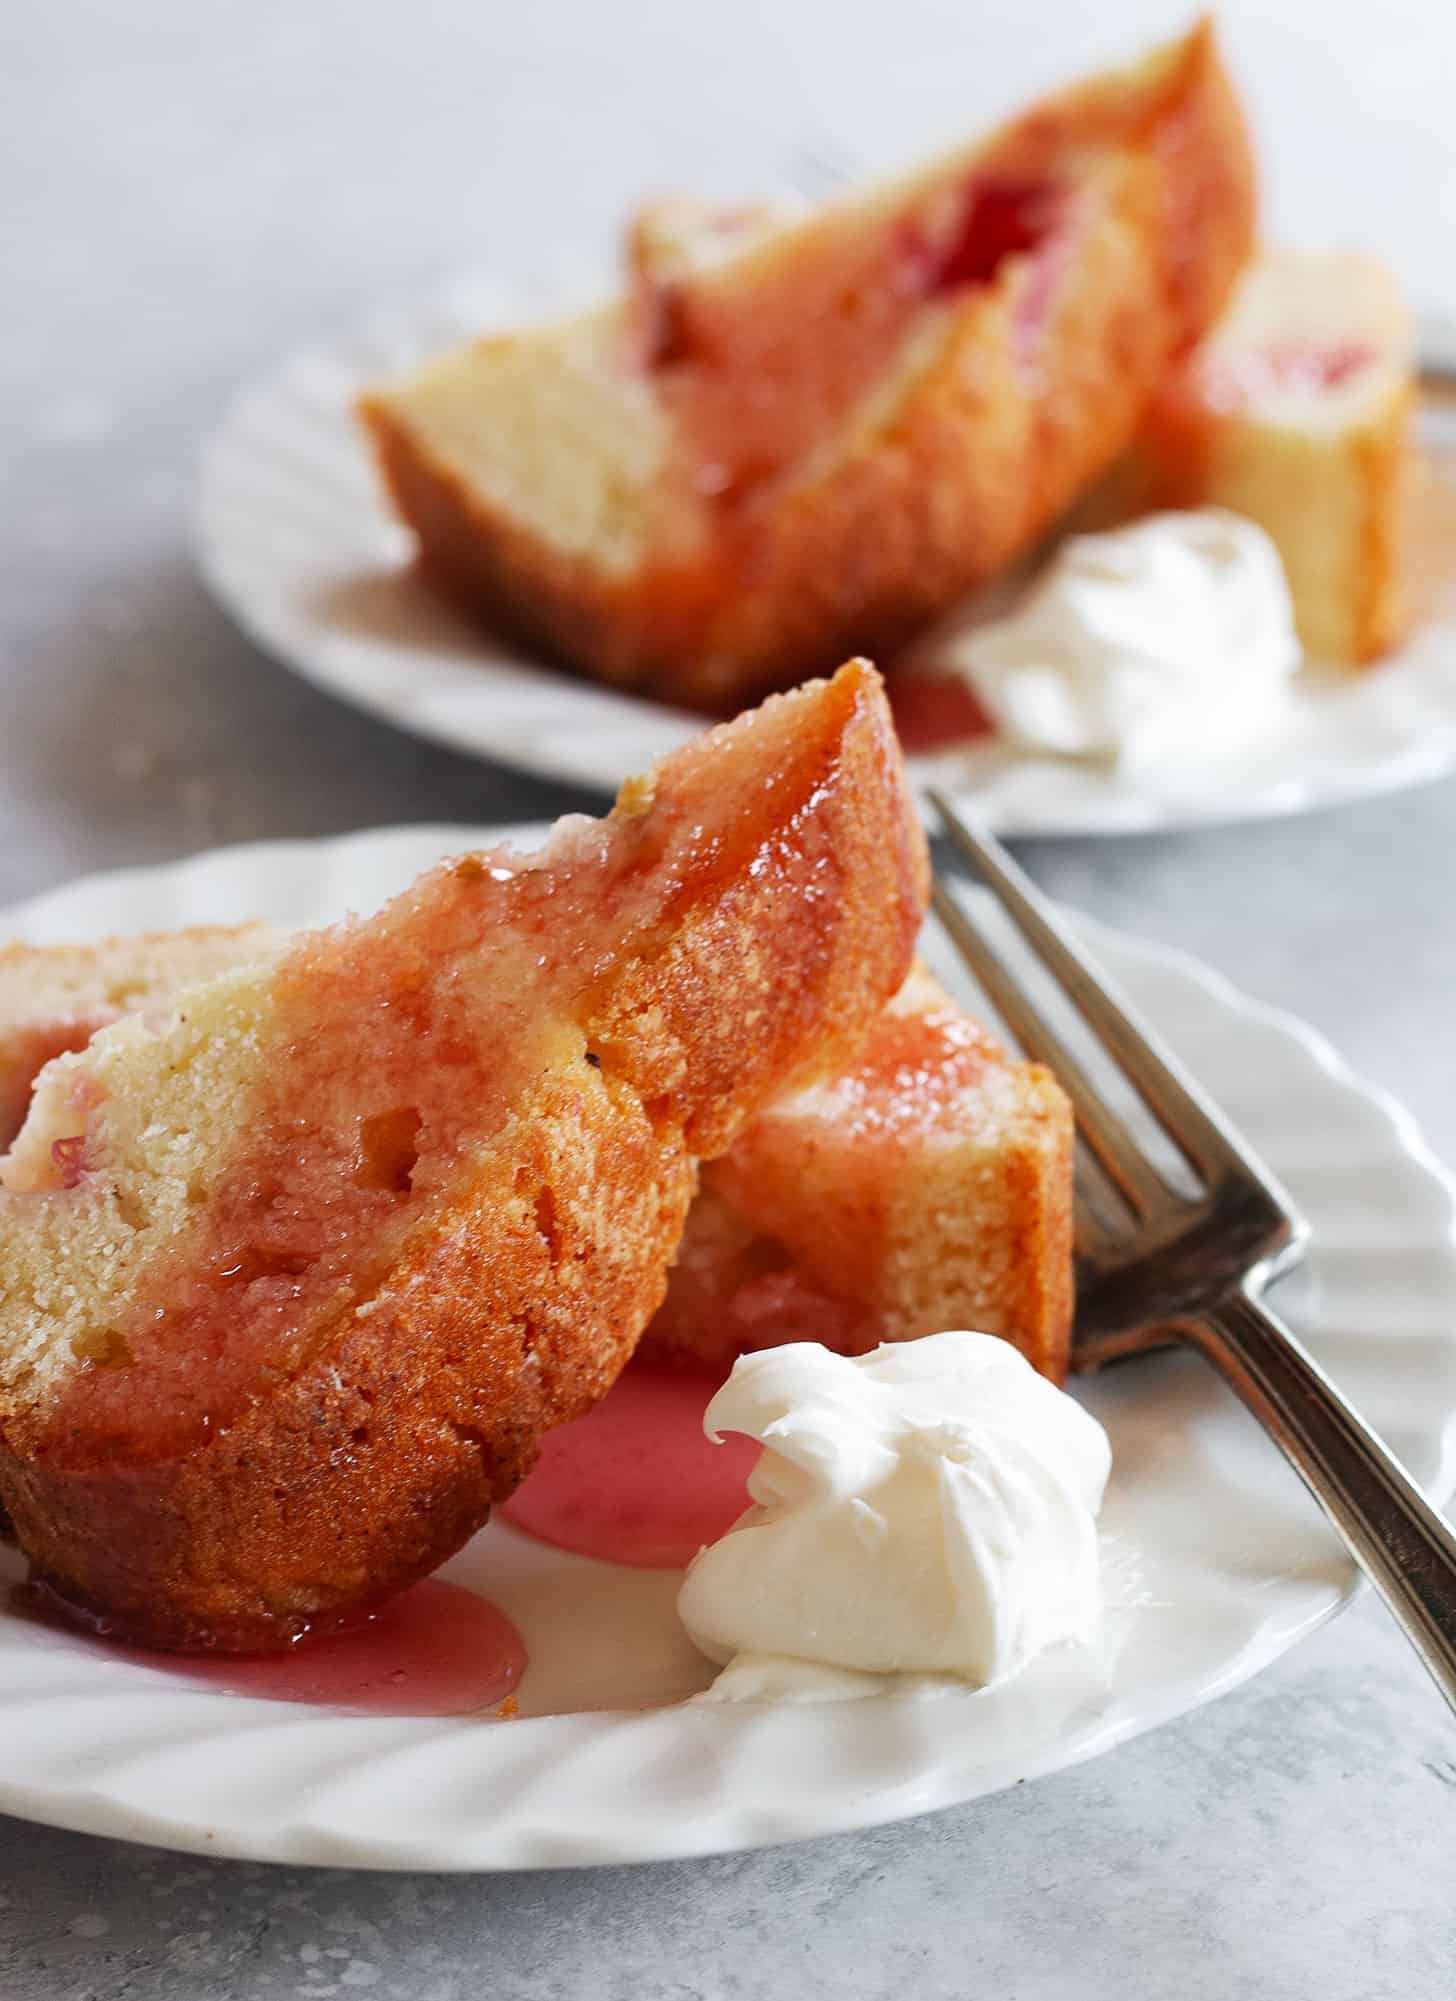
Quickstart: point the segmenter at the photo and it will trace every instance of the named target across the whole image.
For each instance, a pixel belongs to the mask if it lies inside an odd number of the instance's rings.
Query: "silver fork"
[[[1456,1535],[1435,1513],[1401,1465],[1356,1414],[1287,1327],[1261,1301],[1267,1286],[1302,1257],[1308,1233],[1289,1198],[1177,1062],[1098,972],[998,841],[960,820],[941,793],[929,795],[953,847],[989,889],[1192,1172],[1193,1183],[1182,1189],[1164,1172],[938,875],[933,884],[933,907],[963,959],[1026,1052],[1054,1070],[1074,1105],[1079,1139],[1126,1208],[1117,1218],[1079,1172],[1076,1217],[1079,1287],[1072,1362],[1080,1368],[1180,1341],[1191,1344],[1218,1369],[1293,1464],[1395,1616],[1449,1703],[1456,1709]]]

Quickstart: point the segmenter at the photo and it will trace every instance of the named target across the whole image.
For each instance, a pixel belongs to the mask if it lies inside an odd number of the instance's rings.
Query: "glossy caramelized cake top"
[[[433,870],[375,917],[298,938],[273,960],[184,991],[159,1018],[121,1021],[43,1071],[26,1125],[4,1163],[0,1220],[0,1492],[29,1555],[66,1595],[163,1644],[245,1646],[398,1587],[454,1549],[529,1466],[540,1433],[603,1394],[661,1295],[700,1157],[720,1150],[764,1099],[847,1052],[903,975],[924,907],[927,863],[878,677],[861,662],[714,733],[627,788],[608,821],[565,821],[539,855],[471,854]]]

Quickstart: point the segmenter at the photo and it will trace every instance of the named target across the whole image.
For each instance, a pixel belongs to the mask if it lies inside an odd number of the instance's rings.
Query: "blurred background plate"
[[[397,300],[351,334],[299,353],[237,399],[204,450],[195,531],[201,569],[216,595],[260,646],[318,686],[411,732],[531,773],[607,792],[703,727],[695,715],[572,677],[459,613],[416,578],[410,537],[388,509],[350,405],[360,387],[486,328],[519,323],[590,297],[594,273],[570,264],[509,287],[463,277]],[[1102,834],[1175,829],[1295,813],[1425,782],[1456,768],[1456,413],[1429,397],[1424,414],[1430,473],[1423,498],[1418,585],[1424,614],[1409,644],[1375,671],[1355,675],[1306,669],[1289,719],[1257,743],[1213,760],[1137,773],[1014,753],[992,741],[911,759],[917,778],[942,784],[1005,835]]]

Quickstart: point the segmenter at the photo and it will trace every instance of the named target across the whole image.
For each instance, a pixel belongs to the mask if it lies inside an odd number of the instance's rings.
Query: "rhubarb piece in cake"
[[[893,647],[1028,546],[1129,443],[1157,384],[1217,315],[1250,247],[1254,198],[1245,124],[1207,25],[1142,62],[1043,100],[993,133],[913,174],[779,227],[714,231],[694,217],[633,232],[625,296],[566,323],[479,339],[361,400],[385,480],[431,576],[458,596],[602,679],[717,708],[818,671],[850,649]]]
[[[0,1150],[9,1145],[24,1120],[36,1072],[55,1055],[84,1048],[98,1028],[167,1000],[180,988],[269,953],[275,936],[265,924],[233,926],[214,926],[106,940],[90,945],[35,947],[20,942],[0,949]]]
[[[1351,664],[1373,660],[1399,640],[1407,623],[1406,555],[1414,382],[1410,316],[1392,274],[1373,258],[1351,254],[1282,252],[1261,257],[1248,269],[1218,325],[1155,401],[1134,452],[1092,504],[1099,520],[1166,507],[1218,505],[1246,515],[1266,530],[1280,551],[1293,598],[1300,641],[1312,658]]]
[[[566,820],[539,854],[470,854],[432,870],[375,916],[293,938],[277,956],[185,989],[157,1015],[130,1015],[44,1067],[0,1179],[0,1498],[38,1575],[108,1628],[166,1647],[264,1648],[386,1596],[445,1559],[521,1479],[545,1429],[585,1410],[609,1386],[658,1302],[701,1159],[721,1151],[760,1105],[853,1047],[904,977],[925,903],[925,856],[878,677],[863,662],[693,743],[625,790],[607,821]]]
[[[643,1339],[642,1354],[721,1367],[742,1352],[795,1340],[815,1341],[846,1355],[956,1327],[1003,1335],[1054,1381],[1065,1376],[1071,1322],[1073,1121],[1067,1098],[1045,1068],[1013,1061],[997,1041],[966,1016],[924,971],[917,968],[844,1069],[759,1113],[724,1156],[706,1166],[662,1305]]]

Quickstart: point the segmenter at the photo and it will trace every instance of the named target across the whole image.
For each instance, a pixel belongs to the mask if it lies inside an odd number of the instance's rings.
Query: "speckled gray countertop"
[[[233,387],[301,337],[352,315],[370,295],[463,261],[511,268],[562,235],[590,243],[640,187],[819,186],[850,161],[900,158],[1028,86],[1182,18],[1181,7],[1136,0],[1109,22],[1068,0],[997,9],[915,0],[880,9],[660,0],[617,10],[569,0],[506,7],[493,0],[214,0],[7,0],[0,35],[0,902],[97,867],[271,834],[323,834],[383,821],[531,818],[589,802],[403,738],[316,695],[249,647],[204,597],[187,559],[185,519],[196,444]],[[1366,1601],[1250,1686],[1104,1760],[967,1809],[789,1850],[672,1866],[479,1880],[351,1875],[200,1862],[0,1820],[0,1996],[5,2001],[215,2001],[363,1993],[414,2001],[511,1997],[1000,1996],[1007,2001],[1446,2000],[1456,1985],[1456,1729],[1380,1613]],[[1456,1157],[1450,994],[1456,989],[1456,784],[1271,827],[1026,851],[1041,880],[1102,918],[1197,951],[1254,993],[1310,1017],[1363,1069],[1414,1104],[1439,1150]],[[1456,26],[1420,0],[1340,5],[1248,3],[1224,9],[1266,136],[1277,226],[1302,239],[1384,243],[1425,305],[1456,307],[1456,279],[1424,254],[1456,206],[1449,94]]]

